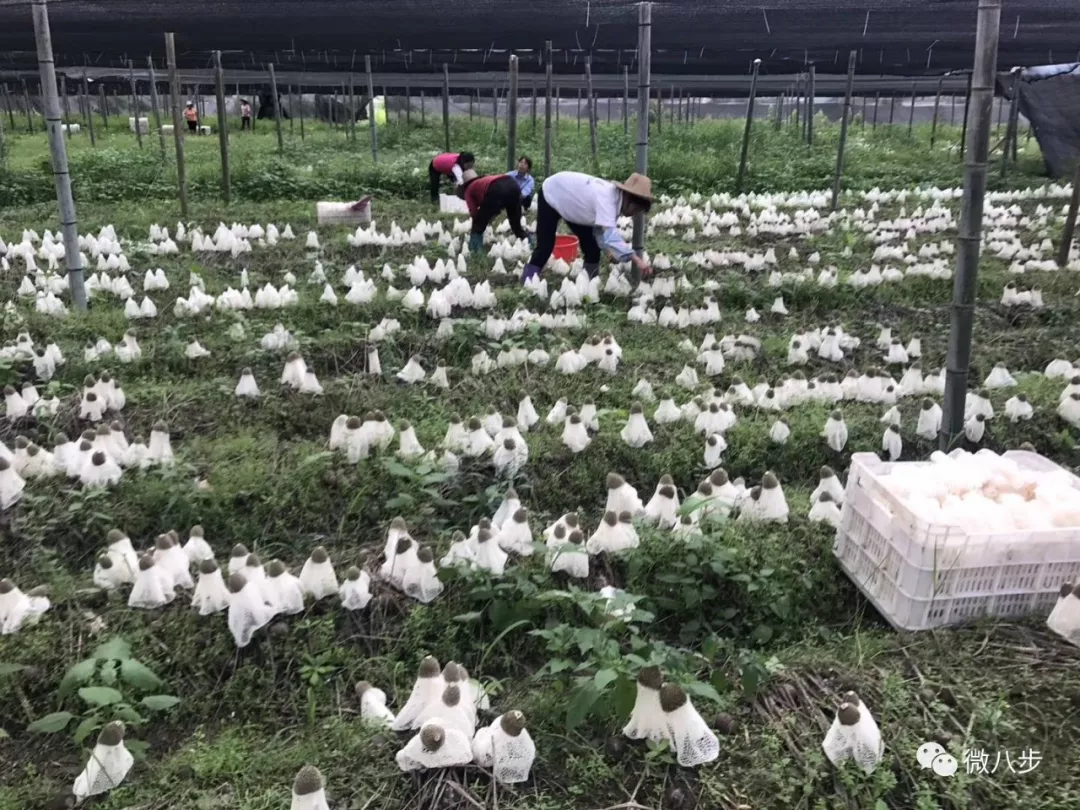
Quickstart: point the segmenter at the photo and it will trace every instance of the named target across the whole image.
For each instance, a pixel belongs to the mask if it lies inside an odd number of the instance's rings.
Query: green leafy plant
[[[59,685],[57,694],[63,704],[76,697],[81,706],[78,711],[64,709],[44,715],[28,725],[27,730],[36,733],[53,734],[63,732],[75,723],[71,733],[75,742],[80,745],[106,724],[117,719],[132,727],[141,727],[147,724],[152,713],[173,709],[181,700],[176,696],[159,693],[162,681],[151,669],[131,655],[130,645],[122,637],[114,637],[94,650],[91,656],[70,667]],[[126,746],[134,752],[145,749],[146,744],[139,741],[128,741]]]

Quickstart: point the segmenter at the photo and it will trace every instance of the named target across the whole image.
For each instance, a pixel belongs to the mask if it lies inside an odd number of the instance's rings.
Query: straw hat
[[[625,192],[634,196],[652,202],[651,181],[647,176],[636,173],[632,173],[625,183],[613,183],[616,187]]]
[[[462,180],[462,184],[469,182],[473,180],[477,179],[478,175],[476,171],[472,169],[468,169],[463,172]]]

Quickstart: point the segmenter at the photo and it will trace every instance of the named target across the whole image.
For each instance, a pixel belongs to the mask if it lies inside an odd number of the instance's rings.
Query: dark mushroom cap
[[[618,518],[615,512],[611,511],[607,511],[603,516],[603,520],[608,526],[612,527],[616,526]]]
[[[167,534],[161,534],[155,540],[155,546],[157,550],[165,551],[171,549],[173,546],[171,539]]]
[[[260,559],[257,555],[253,553],[248,555],[245,562],[245,566],[251,568],[260,567],[262,564]]]
[[[761,486],[765,489],[773,489],[779,486],[779,482],[777,476],[771,472],[766,472],[762,479]]]
[[[571,531],[567,538],[568,542],[575,545],[581,545],[584,541],[584,537],[581,531],[575,530]]]
[[[104,465],[106,461],[106,454],[102,451],[95,451],[91,458],[93,465],[99,467]]]
[[[477,528],[481,530],[486,529],[490,530],[492,528],[491,519],[483,517],[478,520]]]
[[[240,557],[246,558],[250,553],[246,546],[242,544],[236,544],[231,551],[231,557],[237,558]]]
[[[727,472],[722,468],[718,468],[710,474],[708,481],[714,487],[721,487],[725,485],[730,481]]]
[[[492,534],[491,530],[487,529],[479,529],[477,536],[477,543],[486,543],[492,539]]]
[[[350,566],[346,572],[346,579],[352,581],[359,581],[361,572],[357,566]]]
[[[830,417],[831,419],[841,421],[843,420],[842,412],[838,409],[831,411]]]
[[[238,572],[233,574],[228,578],[227,585],[228,588],[231,593],[238,593],[243,590],[247,583],[246,577],[242,574]]]
[[[762,491],[762,487],[760,485],[752,487],[749,494],[752,500],[758,501],[761,495]]]
[[[504,449],[509,450],[514,450],[516,446],[515,440],[511,437],[506,437],[503,441],[503,445]]]
[[[282,561],[275,559],[268,565],[267,572],[270,578],[274,578],[279,577],[286,573],[287,568]]]
[[[311,765],[305,765],[299,771],[294,779],[293,788],[293,794],[299,796],[304,796],[312,794],[324,789],[324,779],[319,769]]]
[[[420,664],[418,678],[433,678],[439,676],[441,669],[439,662],[434,656],[426,656]]]
[[[922,410],[930,410],[934,407],[934,402],[929,398],[924,398],[922,402]]]
[[[407,420],[402,420],[399,426],[399,430],[403,432],[412,429],[411,423]]]
[[[425,564],[433,562],[434,554],[430,547],[424,546],[417,551],[417,557],[420,562]]]
[[[630,413],[635,415],[639,415],[643,413],[643,409],[641,404],[635,402],[631,405],[630,409]]]
[[[79,443],[79,451],[82,453],[90,452],[93,448],[92,443],[84,439]]]
[[[90,391],[85,393],[85,400],[88,402],[96,402],[98,398],[96,392]],[[12,388],[11,392],[13,395],[14,391]],[[10,386],[7,387],[10,388]]]
[[[252,371],[250,367],[244,367],[242,370],[242,376],[250,376],[252,375]]]
[[[818,498],[819,502],[833,502],[833,496],[828,492],[822,492]]]
[[[565,538],[567,534],[567,529],[561,522],[555,525],[553,532],[553,536],[557,539],[561,540]]]
[[[158,420],[152,427],[152,431],[155,432],[168,433],[168,426],[166,422],[162,420]]]
[[[112,568],[113,564],[112,558],[106,553],[101,553],[96,560],[97,566],[107,570]]]
[[[619,523],[632,523],[632,514],[628,510],[624,510],[619,513],[618,517]]]
[[[107,543],[111,545],[112,544],[127,539],[127,535],[118,528],[113,528],[107,534]]]
[[[15,445],[16,449],[25,449],[29,446],[30,442],[28,438],[24,436],[18,436],[15,440]]]
[[[696,491],[697,494],[704,497],[712,497],[714,493],[711,483],[708,481],[702,481],[699,485]]]
[[[457,662],[449,661],[444,667],[442,671],[443,679],[449,684],[459,682],[465,680],[463,673],[463,669]]]
[[[371,683],[367,681],[358,681],[354,687],[354,691],[357,697],[362,698],[366,692],[372,689],[373,687]]]
[[[146,571],[155,566],[155,562],[152,555],[146,554],[139,558],[138,564],[140,571]]]
[[[471,431],[477,431],[482,429],[482,423],[480,419],[476,417],[471,417],[468,423],[468,429]]]
[[[442,727],[432,723],[428,723],[421,728],[420,735],[422,745],[425,751],[432,752],[438,751],[441,747],[445,738],[445,733]]]
[[[674,487],[670,486],[663,486],[658,489],[658,494],[662,497],[670,499],[674,499],[675,495],[675,491]]]
[[[102,437],[108,437],[111,433],[111,429],[106,423],[102,423],[94,429],[95,436]]]
[[[193,525],[189,531],[189,537],[204,537],[205,535],[204,529],[202,525]]]
[[[707,444],[711,447],[715,447],[718,442],[716,435],[712,433],[707,440]]]
[[[684,691],[678,684],[670,683],[664,683],[660,689],[660,699],[661,707],[665,713],[670,713],[680,708],[687,703],[687,697]]]
[[[842,725],[849,726],[855,725],[860,720],[860,713],[858,707],[849,703],[842,703],[840,707],[837,715]]]
[[[449,685],[444,689],[442,696],[442,701],[445,706],[452,707],[457,706],[461,700],[461,694],[460,687],[455,684]]]
[[[606,480],[606,485],[608,490],[616,489],[622,486],[626,483],[622,476],[613,472],[607,475]]]
[[[217,562],[212,558],[200,561],[199,568],[200,573],[204,575],[210,575],[219,569]]]
[[[563,519],[566,525],[572,529],[573,528],[579,525],[579,520],[578,516],[576,512],[570,512],[565,515]]]
[[[0,594],[4,594],[11,593],[15,588],[15,586],[11,579],[5,578],[0,580]]]
[[[661,669],[656,666],[647,666],[640,669],[637,678],[637,683],[648,688],[655,690],[659,690],[663,684],[663,675]]]
[[[325,548],[320,545],[313,550],[310,557],[313,562],[317,564],[322,564],[328,562],[328,554]]]
[[[98,736],[97,743],[100,745],[112,747],[122,743],[124,738],[125,730],[124,724],[119,721],[113,721],[104,726]]]
[[[1023,392],[1019,392],[1016,396],[1019,401],[1024,403],[1028,402],[1028,395]]]
[[[412,541],[410,537],[406,536],[398,539],[398,540],[395,546],[395,554],[399,555],[407,553],[410,549],[412,545]]]

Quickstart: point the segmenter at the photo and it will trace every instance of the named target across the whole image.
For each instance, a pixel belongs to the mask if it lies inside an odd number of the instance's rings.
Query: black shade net
[[[129,58],[142,66],[148,54],[163,61],[165,31],[175,32],[180,67],[208,68],[213,50],[222,50],[225,67],[259,69],[270,63],[294,70],[363,71],[365,54],[373,56],[373,69],[383,72],[440,72],[445,61],[454,73],[504,69],[509,51],[519,53],[522,74],[542,72],[544,41],[554,42],[553,69],[558,73],[581,73],[586,53],[592,53],[594,72],[613,73],[636,69],[637,4],[624,0],[199,0],[52,0],[49,5],[57,65],[119,66]],[[975,35],[976,0],[778,0],[667,0],[653,3],[652,68],[656,74],[746,74],[754,58],[762,59],[762,73],[792,73],[812,62],[821,73],[844,73],[848,49],[858,50],[857,70],[863,74],[921,75],[971,68]],[[999,68],[1080,60],[1080,0],[1007,0],[1003,4]],[[29,0],[0,0],[0,71],[33,70],[37,66]]]

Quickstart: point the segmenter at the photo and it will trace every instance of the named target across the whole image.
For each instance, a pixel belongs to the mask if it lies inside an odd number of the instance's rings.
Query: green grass
[[[426,216],[423,169],[441,134],[431,127],[382,131],[380,165],[373,166],[360,127],[354,147],[341,132],[322,129],[278,160],[270,128],[234,141],[235,203],[219,203],[216,139],[188,139],[193,222],[211,231],[219,221],[291,222],[300,239],[240,258],[131,256],[136,291],[146,267],[164,267],[172,288],[151,295],[161,315],[134,326],[145,356],[137,365],[110,364],[129,398],[123,417],[128,437],[146,436],[155,420],[168,420],[179,464],[172,470],[130,474],[106,493],[88,494],[64,482],[34,483],[0,525],[0,576],[13,573],[23,587],[50,582],[55,606],[37,626],[0,640],[0,663],[30,667],[0,681],[0,810],[39,807],[68,790],[87,753],[66,736],[26,733],[29,721],[80,702],[56,692],[66,670],[108,636],[121,635],[182,703],[129,735],[151,745],[125,785],[96,807],[259,810],[286,807],[293,773],[306,762],[322,768],[333,807],[473,807],[442,780],[405,777],[392,760],[403,739],[362,726],[352,684],[370,679],[400,708],[424,654],[460,661],[493,692],[493,709],[523,709],[539,751],[532,783],[498,793],[476,769],[455,777],[482,806],[593,809],[635,801],[646,807],[962,810],[1016,807],[1065,810],[1078,802],[1075,652],[1031,620],[912,635],[895,634],[850,584],[831,557],[832,533],[804,519],[820,465],[847,470],[851,452],[880,448],[882,407],[844,404],[849,446],[837,455],[819,437],[829,409],[806,406],[785,413],[793,435],[783,447],[767,441],[772,416],[740,408],[723,466],[753,482],[769,468],[780,473],[793,515],[787,526],[726,525],[686,545],[644,530],[641,548],[627,558],[599,561],[584,591],[569,590],[535,558],[514,563],[502,580],[448,575],[445,594],[425,607],[379,585],[370,609],[352,616],[327,603],[288,619],[238,655],[221,617],[200,620],[181,603],[159,612],[132,611],[85,589],[107,529],[122,525],[141,547],[161,532],[201,523],[221,560],[235,542],[298,568],[315,544],[326,544],[339,571],[359,561],[376,570],[388,521],[401,513],[419,540],[446,550],[451,532],[493,512],[505,488],[477,464],[444,481],[376,457],[353,467],[323,451],[335,416],[382,408],[395,423],[408,418],[425,448],[437,445],[452,414],[515,413],[519,394],[529,392],[542,417],[557,397],[597,400],[602,430],[585,453],[572,457],[549,426],[527,434],[531,458],[515,482],[536,531],[574,507],[592,529],[603,506],[605,473],[618,470],[647,498],[661,474],[671,473],[684,495],[703,477],[701,440],[686,423],[658,429],[648,450],[631,450],[618,437],[638,378],[685,402],[673,380],[689,357],[678,347],[684,336],[699,345],[706,329],[666,330],[626,323],[626,301],[607,298],[588,309],[589,329],[566,333],[526,332],[512,340],[553,353],[610,328],[625,351],[617,376],[518,368],[475,379],[468,370],[474,352],[501,348],[475,331],[478,316],[466,313],[449,341],[437,342],[430,318],[407,315],[382,295],[365,308],[319,305],[303,243],[316,199],[376,190],[376,220],[406,226]],[[917,279],[869,290],[768,287],[763,278],[714,273],[724,318],[714,332],[756,334],[766,350],[754,363],[729,366],[713,384],[781,378],[790,334],[836,321],[864,341],[849,365],[862,369],[882,362],[873,345],[880,322],[904,338],[922,337],[925,369],[945,364],[951,282]],[[113,223],[126,243],[145,240],[149,223],[178,220],[170,173],[157,162],[153,137],[139,154],[132,135],[114,133],[92,150],[82,137],[70,140],[81,227]],[[1006,264],[987,258],[980,276],[972,377],[979,380],[1000,360],[1015,373],[1078,354],[1076,281],[1069,273],[1036,274],[1047,309],[1019,315],[998,307]],[[671,678],[703,685],[693,699],[705,718],[724,729],[721,760],[691,773],[676,766],[670,752],[620,742],[638,660],[661,662]],[[10,342],[20,329],[60,344],[68,360],[49,387],[64,403],[57,418],[17,425],[0,418],[0,439],[26,435],[50,447],[60,430],[74,434],[82,378],[102,366],[83,362],[81,344],[100,335],[116,343],[129,326],[115,298],[96,294],[88,314],[56,322],[22,304],[0,322],[0,337]],[[925,130],[856,130],[848,160],[851,188],[959,184],[954,129],[931,151]],[[674,129],[665,124],[650,148],[651,172],[664,192],[731,190],[739,126],[729,122]],[[9,136],[10,155],[0,174],[0,236],[57,227],[43,137]],[[823,125],[812,151],[765,124],[756,129],[750,178],[755,191],[828,186],[836,131]],[[840,692],[854,686],[878,716],[887,745],[886,761],[872,777],[830,767],[819,746]],[[197,271],[212,295],[237,284],[244,267],[254,288],[293,271],[302,297],[296,308],[178,320],[171,305]],[[1073,467],[1076,435],[1053,413],[1061,385],[1027,375],[1020,380],[1038,411],[1028,424],[994,419],[983,444],[999,451],[1029,441],[1043,454]],[[674,257],[709,247],[775,248],[784,270],[791,245],[848,271],[868,265],[872,244],[839,232],[807,242],[746,236],[693,242],[656,233],[647,247]],[[1036,771],[941,778],[917,769],[915,750],[934,738],[954,752],[1038,749],[1045,757]],[[322,262],[341,297],[340,276],[351,263],[368,272],[446,253],[434,245],[381,252],[348,248],[344,228],[321,228]],[[291,330],[327,392],[318,400],[277,390],[283,357],[259,350],[258,339],[279,321]],[[413,354],[450,367],[450,390],[398,385],[391,376]],[[486,169],[502,165],[502,131],[455,121],[455,142],[473,147]],[[384,379],[362,378],[366,333],[387,314],[401,319],[403,331],[380,346]],[[606,622],[591,595],[605,580],[639,597],[631,624]],[[632,152],[619,127],[603,127],[601,171],[616,176],[632,170]],[[588,136],[564,121],[557,139],[556,168],[586,168]],[[904,459],[922,458],[934,448],[914,436],[917,402],[903,402]],[[509,280],[495,280],[500,312],[543,307]],[[238,403],[231,392],[243,366],[251,366],[265,396],[257,403]],[[1034,184],[1037,153],[1027,148],[1009,186]],[[213,354],[192,362],[182,352],[195,337]],[[791,314],[783,319],[764,314],[780,292]],[[487,273],[489,259],[469,261],[473,282]],[[27,376],[16,367],[0,369],[0,384]],[[21,281],[18,273],[0,279],[6,299]],[[225,335],[235,319],[246,327],[241,343]],[[757,325],[742,320],[749,305],[764,313]],[[540,153],[526,120],[524,148]],[[1009,393],[993,394],[999,412]],[[679,301],[700,304],[699,290]]]

